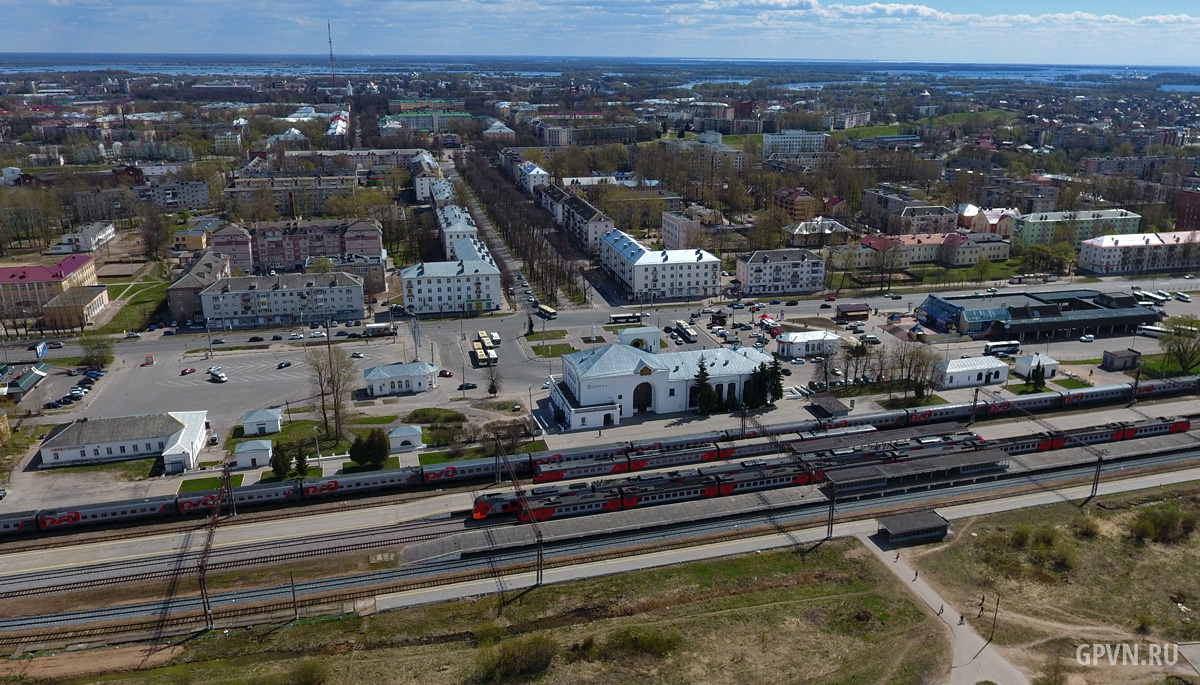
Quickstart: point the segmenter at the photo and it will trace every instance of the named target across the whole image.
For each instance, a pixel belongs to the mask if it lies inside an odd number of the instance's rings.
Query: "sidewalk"
[[[939,617],[951,632],[953,658],[949,681],[950,685],[971,685],[983,681],[989,681],[1001,685],[1028,685],[1028,681],[1021,671],[1008,662],[1000,653],[973,629],[971,621],[979,622],[981,631],[990,630],[993,607],[986,608],[982,619],[976,619],[977,612],[971,613],[963,624],[959,626],[960,613],[950,606],[923,580],[916,575],[916,570],[908,564],[902,551],[897,559],[896,550],[883,547],[871,535],[859,533],[856,537],[922,601],[936,614],[941,607],[946,607]]]

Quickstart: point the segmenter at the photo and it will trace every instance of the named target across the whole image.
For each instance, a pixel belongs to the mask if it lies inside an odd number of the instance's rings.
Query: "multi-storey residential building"
[[[747,256],[739,256],[735,269],[744,295],[792,294],[807,294],[821,291],[825,286],[825,260],[812,252],[803,249],[758,250]]]
[[[208,207],[211,203],[208,185],[202,181],[188,181],[171,183],[157,183],[140,186],[135,186],[131,189],[136,199],[154,204],[163,210],[172,211],[186,208],[190,209]]]
[[[241,150],[242,140],[240,132],[232,131],[234,132],[222,132],[214,134],[213,139],[213,149],[216,154],[231,155],[237,155]]]
[[[388,291],[386,279],[386,262],[381,256],[367,256],[348,253],[347,254],[329,257],[309,257],[304,266],[304,273],[316,273],[315,261],[328,259],[333,271],[350,273],[362,279],[365,292],[367,296],[373,296]]]
[[[274,222],[260,222],[247,226],[232,223],[213,233],[210,242],[214,250],[230,256],[232,266],[250,273],[301,268],[310,257],[332,257],[347,254],[354,254],[385,259],[386,255],[382,241],[382,229],[378,222],[363,219],[349,220],[332,219],[328,220],[301,220]]]
[[[459,257],[458,261],[428,262],[409,266],[401,271],[401,276],[405,310],[412,314],[475,313],[498,310],[502,301],[500,272],[485,244],[474,238],[459,240],[452,249]]]
[[[1083,240],[1079,252],[1079,270],[1097,274],[1131,274],[1167,271],[1193,271],[1200,268],[1200,232],[1194,230],[1144,234],[1109,235]]]
[[[652,251],[624,232],[613,229],[601,237],[600,259],[608,271],[616,277],[627,296],[641,300],[661,298],[704,297],[715,295],[720,290],[719,259],[706,251],[698,249]]]
[[[864,189],[862,199],[862,210],[865,217],[872,226],[882,229],[889,229],[892,215],[897,215],[907,208],[932,206],[929,202],[918,199],[907,193],[907,189],[902,188],[898,191],[887,186],[880,186],[875,188]]]
[[[430,188],[430,195],[429,199],[435,207],[439,208],[456,202],[455,188],[450,180],[441,179],[433,182]]]
[[[818,217],[812,220],[786,226],[782,229],[786,236],[788,243],[791,247],[823,247],[829,245],[844,245],[853,237],[853,233],[849,228],[834,220],[828,218]]]
[[[568,234],[591,253],[599,250],[600,236],[616,227],[613,219],[598,209],[584,198],[569,192],[555,185],[547,185],[541,187],[537,196],[540,203],[551,215],[554,221],[566,229]]]
[[[1036,244],[1048,245],[1059,239],[1069,241],[1077,250],[1083,241],[1096,237],[1111,235],[1128,235],[1137,233],[1140,227],[1141,215],[1122,209],[1101,210],[1074,212],[1054,212],[1024,215],[1014,219],[1012,241],[1025,247]]]
[[[1175,227],[1177,231],[1193,231],[1200,230],[1200,192],[1185,191],[1180,193],[1176,205],[1176,220]]]
[[[473,219],[467,211],[458,205],[448,205],[437,210],[435,214],[444,254],[447,261],[457,260],[458,256],[454,252],[454,243],[461,240],[474,238],[478,238],[478,229]]]
[[[348,273],[334,272],[321,274],[285,274],[220,278],[200,292],[202,311],[210,327],[217,329],[234,329],[255,327],[301,325],[315,321],[360,319],[365,315],[363,279]]]
[[[191,226],[176,232],[173,237],[175,251],[198,251],[206,249],[212,233],[220,228],[222,221],[215,217],[204,217]]]
[[[210,250],[193,259],[182,273],[167,290],[168,307],[175,321],[180,322],[195,320],[203,317],[203,312],[200,295],[203,290],[220,279],[227,278],[231,275],[230,257]]]
[[[418,154],[414,156],[410,164],[412,171],[411,175],[414,186],[415,195],[418,202],[429,202],[432,198],[433,185],[444,178],[439,162],[425,151]]]
[[[1080,173],[1088,175],[1113,175],[1128,176],[1145,180],[1154,180],[1158,173],[1170,164],[1173,171],[1195,174],[1200,170],[1200,157],[1188,157],[1180,158],[1164,155],[1154,156],[1120,157],[1095,157],[1082,159],[1079,165]]]
[[[822,117],[822,124],[824,128],[828,130],[841,129],[849,129],[866,126],[870,123],[872,113],[868,110],[861,110],[828,115]]]
[[[662,212],[661,224],[663,244],[666,249],[673,250],[686,249],[695,238],[696,232],[701,230],[701,222],[681,212],[669,212]]]
[[[828,142],[829,134],[821,132],[812,132],[799,129],[786,129],[778,133],[765,133],[763,138],[762,151],[762,157],[766,159],[775,154],[791,155],[809,153],[817,153],[824,150]]]
[[[821,204],[819,200],[811,195],[806,189],[800,187],[796,188],[783,188],[774,192],[771,199],[772,205],[787,214],[792,221],[801,222],[809,221],[818,215]]]
[[[980,209],[968,221],[967,226],[973,233],[993,233],[1006,238],[1011,237],[1014,220],[1022,213],[1016,208],[995,208],[993,209]],[[960,215],[960,225],[963,219]]]
[[[470,113],[459,111],[411,111],[380,116],[378,122],[381,133],[403,130],[420,131],[426,131],[434,133],[441,133],[449,131],[451,123],[457,121],[468,121],[473,118]]]
[[[972,266],[984,259],[994,263],[1009,259],[1011,243],[998,233],[949,233],[943,241],[937,261],[952,267]]]
[[[517,167],[517,183],[527,194],[533,194],[534,188],[540,185],[549,185],[549,174],[538,166],[532,162],[526,162]]]
[[[956,212],[946,207],[938,206],[904,207],[900,212],[889,217],[889,232],[893,234],[942,233],[953,231],[957,223],[958,217]]]
[[[942,246],[949,234],[945,233],[920,233],[889,236],[890,240],[902,245],[907,255],[907,260],[910,264],[915,263],[925,263],[937,261],[940,256]]]
[[[110,220],[132,216],[135,205],[135,199],[130,188],[94,188],[89,191],[76,192],[72,194],[72,205],[75,217],[82,221]]]
[[[982,192],[982,200],[986,206],[999,207],[1014,207],[1022,214],[1053,212],[1056,208],[1059,195],[1059,187],[1025,180],[997,177],[992,177],[987,180]]]
[[[324,211],[327,202],[331,197],[352,195],[359,184],[358,176],[329,176],[237,178],[223,192],[227,200],[237,203],[244,207],[251,206],[257,193],[268,192],[273,199],[275,210],[281,214],[297,216]]]
[[[722,134],[709,131],[701,134],[699,141],[668,138],[659,139],[659,143],[665,146],[668,151],[678,155],[691,151],[694,156],[694,160],[697,165],[706,166],[719,170],[728,160],[735,172],[744,170],[747,162],[747,156],[745,152],[722,142]]]
[[[37,319],[41,316],[43,305],[65,291],[75,287],[97,285],[95,263],[89,255],[76,254],[66,257],[56,265],[47,267],[39,265],[0,267],[0,317]]]
[[[95,221],[81,225],[70,232],[62,235],[61,242],[50,246],[49,251],[53,253],[62,254],[92,252],[115,238],[116,234],[113,222],[109,221]]]

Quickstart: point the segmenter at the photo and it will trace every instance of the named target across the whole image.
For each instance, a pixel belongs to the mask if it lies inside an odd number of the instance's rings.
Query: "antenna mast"
[[[327,33],[329,49],[330,74],[331,80],[330,86],[333,87],[336,82],[334,63],[334,56],[332,44],[331,27],[329,20],[327,20]]]

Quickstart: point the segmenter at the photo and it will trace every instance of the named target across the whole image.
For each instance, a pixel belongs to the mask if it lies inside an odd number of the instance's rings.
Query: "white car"
[[[351,355],[352,358],[360,359],[364,358],[364,357],[363,353],[359,352],[353,352]]]
[[[541,387],[544,389],[549,389],[551,385],[551,381],[547,380],[548,381],[544,381]]]
[[[294,332],[289,335],[289,339],[292,340],[303,339],[303,335],[299,333],[295,332]]]
[[[207,371],[210,374],[217,374],[222,372],[222,367],[218,366],[210,366]]]
[[[310,338],[324,338],[328,336],[322,331],[315,331],[310,334]]]
[[[1080,337],[1079,341],[1085,343],[1089,343],[1094,342],[1095,338],[1093,334],[1086,334]]]

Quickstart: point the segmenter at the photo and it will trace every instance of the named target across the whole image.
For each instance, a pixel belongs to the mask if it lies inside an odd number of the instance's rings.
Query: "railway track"
[[[292,603],[287,586],[219,595],[213,597],[213,617],[218,625],[240,625],[291,616],[301,610],[342,605],[332,610],[345,612],[346,603],[389,593],[484,579],[502,580],[505,575],[532,571],[536,567],[527,548],[504,551],[475,558],[475,569],[462,569],[465,560],[432,563],[422,567],[427,573],[412,578],[412,570],[385,571],[359,576],[297,584],[298,599]],[[792,510],[681,524],[666,531],[655,531],[650,537],[667,536],[650,542],[641,534],[641,544],[622,543],[620,539],[594,539],[556,546],[546,557],[545,566],[549,568],[622,557],[799,530],[825,521],[827,509],[823,504]],[[197,612],[199,598],[190,597],[161,602],[47,617],[28,617],[0,620],[0,649],[18,649],[22,644],[87,640],[166,628],[193,629],[204,619]],[[965,505],[1040,490],[1048,481],[1056,481],[1059,487],[1090,480],[1093,465],[1083,463],[1051,474],[1023,474],[1017,478],[967,486],[976,492],[961,492],[961,487],[930,491],[896,497],[869,496],[842,504],[843,510],[835,515],[835,524],[874,518],[881,514],[923,510],[935,506]],[[1176,469],[1180,463],[1200,459],[1200,450],[1192,448],[1166,454],[1138,455],[1109,463],[1108,474]],[[156,614],[133,615],[150,607]],[[71,622],[91,624],[85,628],[67,624]],[[128,620],[113,624],[118,614]]]

